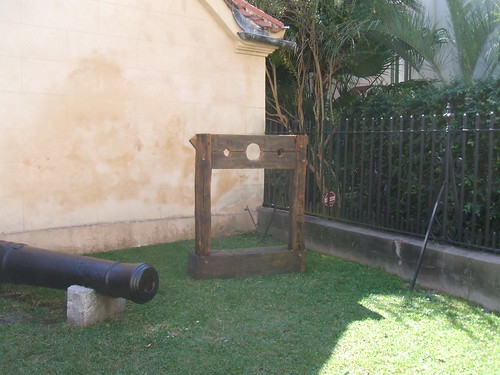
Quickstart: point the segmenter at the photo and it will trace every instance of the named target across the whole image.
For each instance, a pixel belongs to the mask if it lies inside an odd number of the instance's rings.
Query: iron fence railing
[[[432,240],[493,252],[500,254],[500,129],[496,129],[496,118],[494,114],[486,116],[465,116],[455,119],[449,112],[448,117],[428,116],[405,118],[336,121],[325,125],[326,130],[320,133],[312,125],[312,121],[306,124],[306,132],[309,136],[309,163],[306,192],[306,213],[389,231],[421,237],[425,235],[436,199],[442,187],[443,193],[430,236]],[[266,171],[265,182],[264,205],[286,208],[288,200],[286,171]],[[283,129],[268,123],[268,134],[283,134]]]

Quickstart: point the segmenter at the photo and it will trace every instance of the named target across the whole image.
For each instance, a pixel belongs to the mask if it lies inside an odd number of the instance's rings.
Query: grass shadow
[[[160,287],[155,299],[144,305],[128,303],[126,313],[117,318],[83,329],[72,327],[64,323],[45,325],[39,320],[0,323],[2,360],[0,373],[84,374],[93,373],[122,374],[291,374],[314,375],[319,373],[350,326],[359,322],[380,322],[401,307],[401,298],[391,308],[371,297],[375,296],[404,294],[403,281],[383,272],[331,257],[309,252],[307,272],[251,278],[195,281],[187,275],[187,253],[193,249],[194,241],[184,241],[176,243],[98,254],[99,257],[126,262],[147,262],[155,266],[160,276]],[[64,299],[64,291],[38,292],[39,288],[22,287],[24,299],[41,300],[56,315],[63,317],[58,302]],[[213,247],[217,249],[277,245],[272,239],[262,244],[258,235],[241,235],[213,241]],[[4,311],[24,311],[32,315],[31,308],[19,306],[12,310],[8,305],[18,300],[17,296],[6,296],[0,293],[0,315]],[[415,306],[415,315],[420,311],[416,302],[406,302]]]

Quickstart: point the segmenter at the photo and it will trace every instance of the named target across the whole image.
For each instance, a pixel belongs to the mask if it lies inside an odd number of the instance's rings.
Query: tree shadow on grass
[[[171,306],[166,314],[173,323],[168,328],[164,326],[149,336],[152,344],[158,351],[149,359],[159,366],[167,361],[170,365],[168,369],[177,374],[317,374],[324,364],[330,357],[338,341],[351,323],[356,321],[381,319],[380,315],[362,306],[359,301],[372,293],[387,293],[387,283],[397,289],[392,277],[384,277],[383,273],[337,259],[310,252],[307,272],[263,277],[235,279],[194,281],[187,277],[185,261],[174,267],[176,274],[159,293],[159,299],[170,298]],[[170,332],[165,336],[158,332]]]
[[[29,350],[6,353],[12,357],[16,354],[24,355],[23,364],[16,364],[16,368],[28,373],[30,364],[46,374],[66,370],[76,374],[92,373],[97,367],[101,373],[120,374],[284,374],[314,375],[318,373],[351,323],[358,321],[382,319],[380,315],[362,306],[359,301],[371,294],[397,292],[402,287],[394,278],[382,272],[337,259],[314,253],[308,254],[308,267],[306,272],[253,278],[195,281],[187,275],[187,253],[193,249],[192,241],[100,254],[100,257],[128,262],[149,262],[158,270],[160,277],[160,289],[155,299],[144,305],[129,303],[126,313],[118,318],[84,329],[77,329],[62,322],[38,335],[35,327],[20,331],[3,348],[13,348],[25,341],[44,348],[43,356],[48,359],[41,363],[31,359]],[[53,296],[38,292],[39,288],[25,288],[24,298],[53,302]],[[44,313],[64,317],[58,304]],[[5,307],[6,300],[15,301],[16,297],[1,297]],[[243,245],[256,240],[245,238]],[[34,342],[41,335],[43,342]],[[7,366],[2,371],[12,370]]]

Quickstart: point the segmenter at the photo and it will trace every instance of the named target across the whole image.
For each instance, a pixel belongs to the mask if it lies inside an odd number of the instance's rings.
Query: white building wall
[[[263,133],[265,118],[265,55],[273,50],[252,52],[253,45],[247,46],[248,54],[234,53],[238,42],[231,36],[231,12],[222,0],[0,0],[0,176],[0,239],[71,252],[87,252],[167,242],[194,237],[194,150],[188,141],[195,133]],[[255,208],[262,203],[263,172],[245,170],[216,173],[213,181],[214,235],[254,228],[244,207]],[[214,7],[226,12],[218,20],[213,13]]]

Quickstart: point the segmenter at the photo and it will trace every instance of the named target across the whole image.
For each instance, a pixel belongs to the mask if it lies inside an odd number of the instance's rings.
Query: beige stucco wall
[[[239,133],[262,134],[264,130],[265,56],[273,50],[263,45],[241,43],[235,33],[238,29],[224,0],[0,0],[0,150],[0,239],[27,243],[34,246],[79,253],[173,241],[194,237],[194,150],[188,140],[196,133]],[[254,228],[245,206],[253,210],[262,203],[263,172],[248,170],[213,171],[213,235]]]

